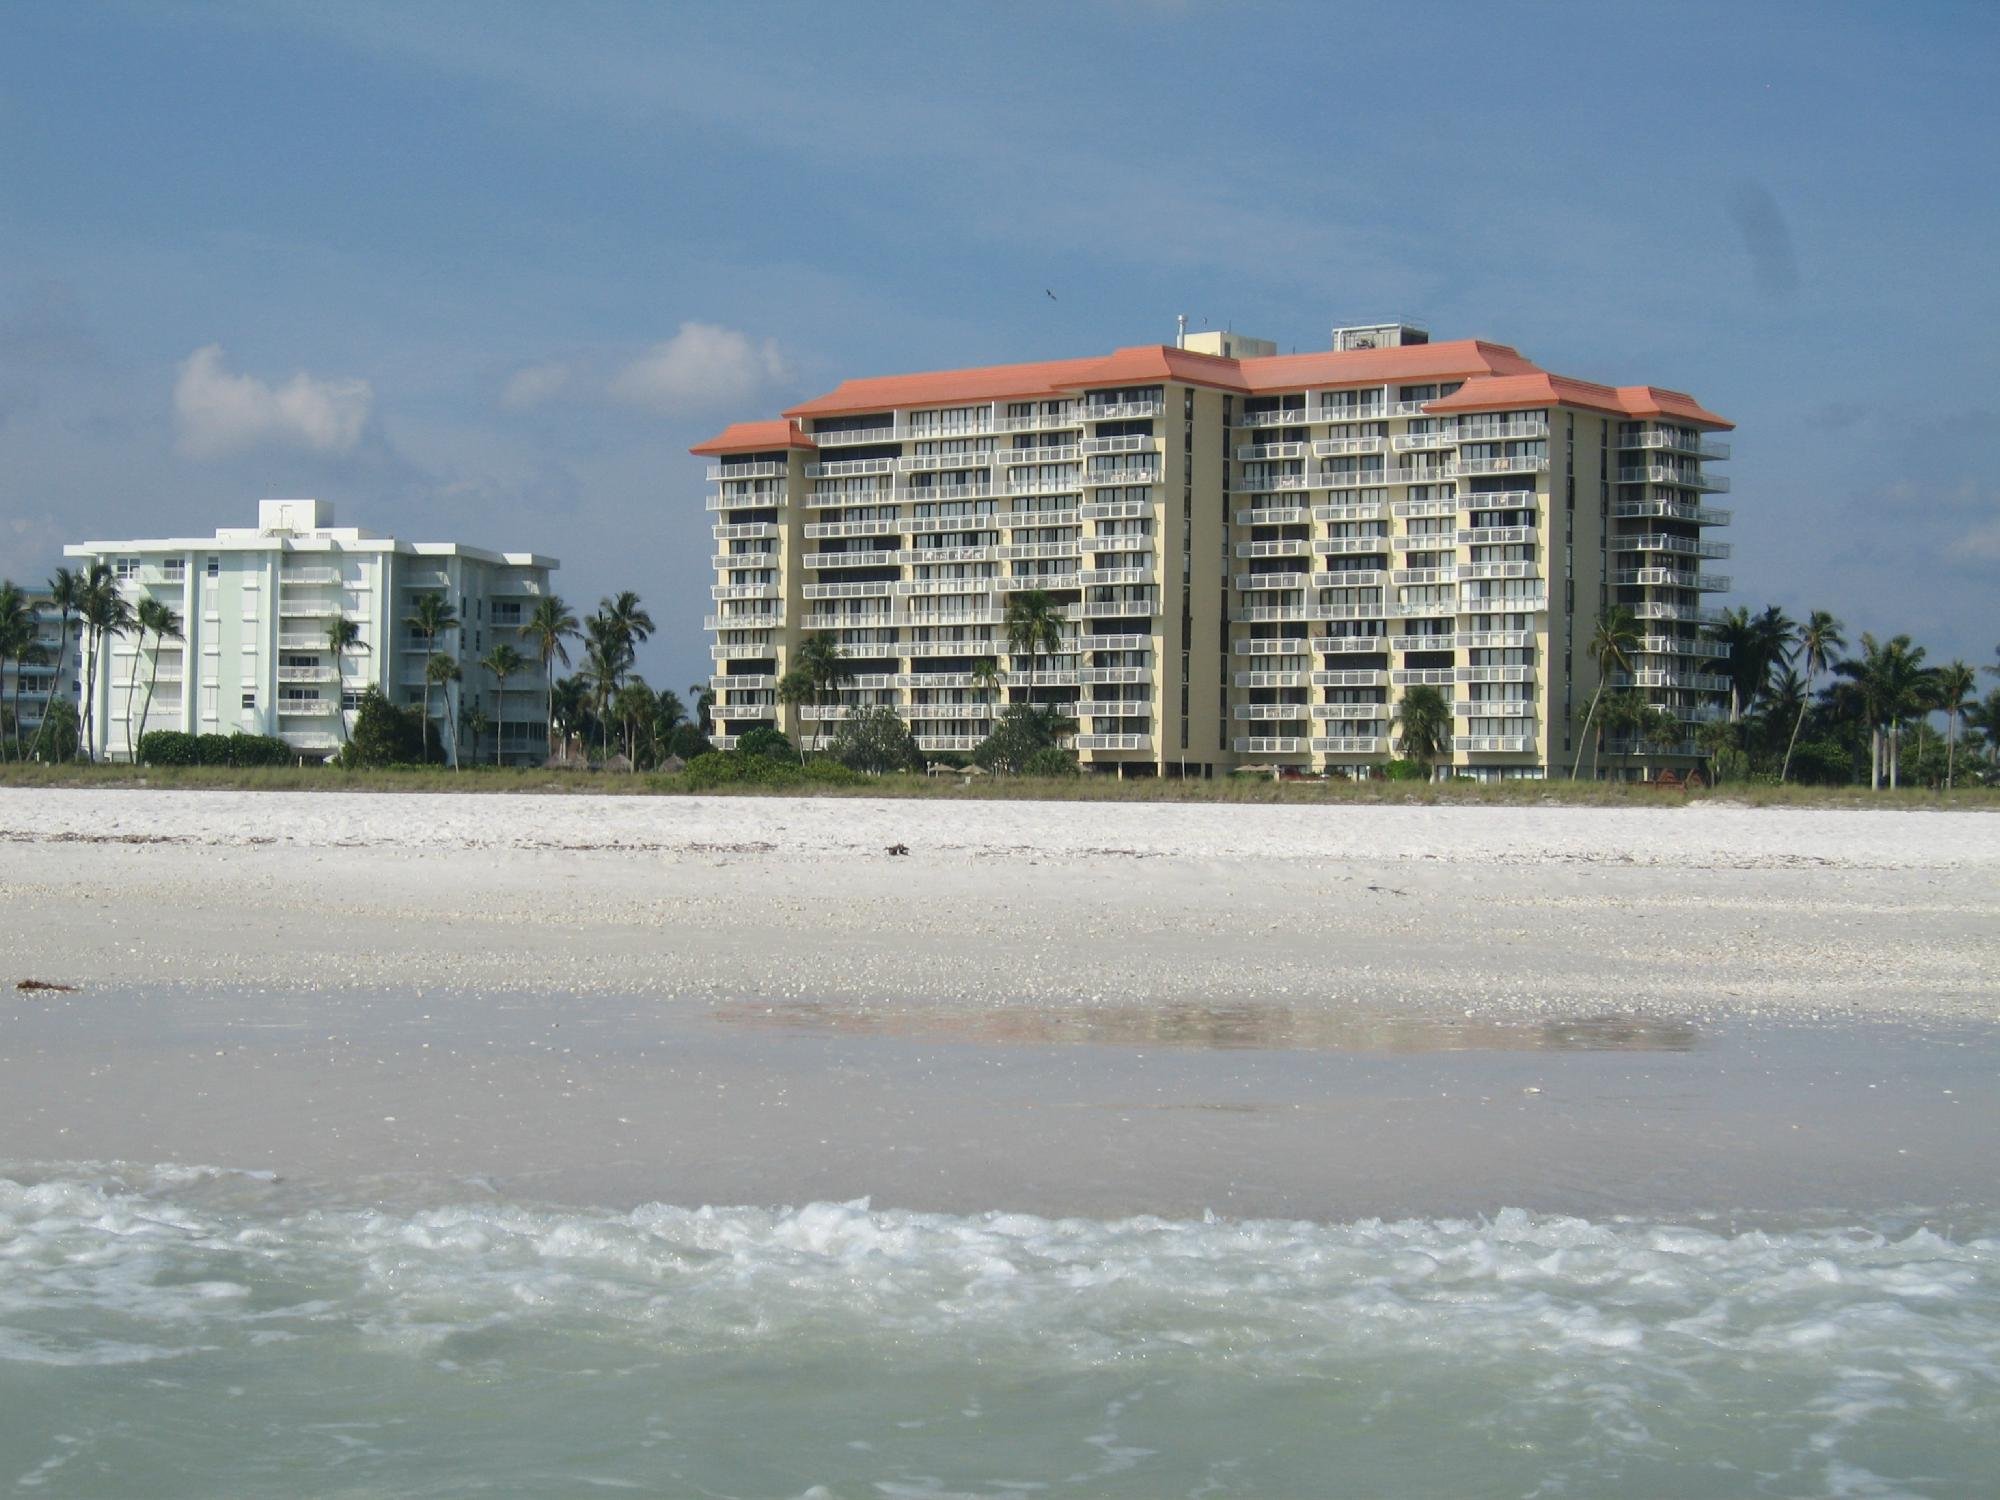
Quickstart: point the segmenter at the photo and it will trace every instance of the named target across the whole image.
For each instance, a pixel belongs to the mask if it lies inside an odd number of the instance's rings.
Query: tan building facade
[[[1731,425],[1683,394],[1647,386],[1611,387],[1547,373],[1508,347],[1472,340],[1432,343],[1421,330],[1387,325],[1336,331],[1332,350],[1280,357],[1263,341],[1216,333],[1095,358],[852,380],[772,421],[739,423],[693,451],[712,460],[714,718],[723,744],[761,723],[811,737],[856,705],[891,705],[930,752],[971,750],[1010,700],[1057,704],[1078,723],[1074,744],[1086,768],[1126,775],[1210,775],[1242,765],[1361,775],[1395,754],[1397,704],[1411,686],[1437,686],[1453,709],[1452,771],[1487,779],[1570,774],[1598,673],[1589,648],[1601,614],[1620,603],[1639,617],[1639,647],[1607,693],[1636,692],[1677,718],[1685,732],[1608,745],[1607,770],[1694,765],[1693,727],[1726,702],[1702,597],[1729,584],[1704,566],[1728,550],[1707,535],[1730,518],[1706,499],[1728,485],[1706,467],[1728,453],[1711,435]],[[803,638],[823,630],[836,638],[854,674],[839,706],[781,707],[775,688]],[[1046,589],[1067,619],[1064,651],[1036,665],[1009,652],[1003,620],[1010,596]]]

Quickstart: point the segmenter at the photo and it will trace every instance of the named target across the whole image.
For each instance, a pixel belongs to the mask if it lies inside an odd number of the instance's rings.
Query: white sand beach
[[[305,990],[402,985],[727,999],[849,1000],[876,1006],[1108,1005],[1239,1002],[1473,1018],[1538,1019],[1592,1014],[2000,1019],[2000,820],[1985,814],[1676,808],[1187,806],[1173,804],[111,791],[0,789],[0,914],[12,980],[27,977],[102,985],[238,985]]]

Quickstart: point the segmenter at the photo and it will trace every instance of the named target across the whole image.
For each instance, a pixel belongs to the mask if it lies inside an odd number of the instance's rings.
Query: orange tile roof
[[[1538,370],[1531,374],[1500,375],[1468,380],[1456,393],[1425,405],[1426,412],[1441,414],[1503,410],[1553,405],[1567,405],[1629,417],[1658,416],[1726,429],[1734,426],[1724,418],[1701,407],[1691,396],[1648,386],[1613,387]]]
[[[1154,344],[1122,348],[1105,357],[969,368],[847,380],[827,394],[787,409],[788,418],[803,419],[1013,399],[1053,399],[1081,390],[1175,382],[1210,387],[1244,395],[1406,381],[1465,380],[1462,390],[1427,408],[1441,413],[1563,403],[1630,416],[1655,415],[1722,428],[1732,425],[1684,394],[1647,386],[1616,388],[1548,373],[1509,346],[1473,339],[1424,344],[1235,359]]]
[[[815,449],[817,445],[797,424],[787,419],[733,423],[718,435],[690,449],[690,453],[706,456],[768,451],[787,448]]]
[[[1249,359],[1241,362],[1248,391],[1255,392],[1348,385],[1369,385],[1397,381],[1422,381],[1533,373],[1539,368],[1508,346],[1471,339],[1426,344],[1394,346],[1370,350],[1324,351]]]

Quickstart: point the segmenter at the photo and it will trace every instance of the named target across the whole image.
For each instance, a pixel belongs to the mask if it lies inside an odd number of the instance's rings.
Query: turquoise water
[[[857,1203],[767,1208],[555,1210],[497,1201],[473,1183],[430,1201],[371,1207],[247,1173],[66,1166],[0,1176],[0,1491],[46,1496],[397,1496],[641,1494],[727,1496],[1664,1496],[1992,1494],[2000,1468],[2000,1222],[1893,1219],[1848,1224],[1591,1221],[1507,1211],[1488,1219],[1350,1223],[1100,1220],[885,1212]]]

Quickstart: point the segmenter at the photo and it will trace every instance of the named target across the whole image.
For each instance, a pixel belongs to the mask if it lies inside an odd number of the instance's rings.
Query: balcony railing
[[[1386,739],[1379,736],[1315,736],[1310,739],[1310,748],[1314,753],[1332,755],[1373,755],[1382,753],[1387,747]]]
[[[1609,542],[1610,551],[1619,552],[1660,552],[1711,559],[1724,559],[1732,554],[1731,544],[1669,534],[1614,535]]]
[[[1096,752],[1137,751],[1150,751],[1154,742],[1150,734],[1079,734],[1074,737],[1074,747],[1080,751]]]
[[[1307,524],[1311,514],[1306,508],[1295,505],[1261,506],[1237,510],[1234,515],[1235,524],[1239,526],[1258,526]]]
[[[1536,741],[1530,737],[1500,736],[1455,736],[1452,742],[1453,749],[1460,753],[1477,754],[1493,753],[1508,754],[1532,753],[1536,748]]]
[[[1731,576],[1658,567],[1614,570],[1611,581],[1622,586],[1686,588],[1710,592],[1726,592],[1733,586]]]
[[[1233,738],[1232,743],[1233,752],[1240,754],[1296,754],[1305,752],[1306,736],[1252,736]]]
[[[1270,443],[1237,445],[1235,456],[1238,462],[1263,462],[1304,458],[1308,445],[1299,441],[1281,441]]]
[[[1733,511],[1724,508],[1704,506],[1684,500],[1656,497],[1637,500],[1621,500],[1614,503],[1612,515],[1620,519],[1672,519],[1712,526],[1730,525],[1733,521]]]
[[[722,494],[712,494],[708,496],[705,507],[708,512],[727,512],[785,507],[788,502],[788,493],[783,487],[750,495]],[[858,499],[846,503],[866,503]]]
[[[1729,443],[1707,438],[1701,434],[1670,428],[1647,428],[1621,436],[1616,446],[1621,450],[1656,450],[1687,454],[1705,459],[1726,460],[1732,455]]]
[[[878,550],[873,551],[812,552],[804,554],[801,561],[805,568],[814,569],[891,566],[906,558],[915,555],[899,551]],[[973,548],[969,549],[937,549],[943,551],[966,550],[980,555],[990,549]],[[753,560],[740,565],[747,566],[758,565]]]
[[[1363,436],[1359,437],[1339,437],[1314,440],[1311,445],[1313,456],[1321,458],[1337,456],[1382,453],[1389,441],[1381,436]]]
[[[1238,704],[1233,708],[1232,717],[1239,721],[1279,721],[1300,720],[1313,716],[1314,710],[1311,705],[1304,703],[1276,703],[1272,704]]]
[[[710,482],[737,481],[786,477],[788,470],[788,463],[767,460],[750,463],[709,465],[706,471],[706,477]]]
[[[1165,409],[1162,400],[1138,400],[1103,403],[1086,403],[1077,410],[1083,420],[1093,421],[1153,417],[1161,415]]]
[[[1617,481],[1622,484],[1638,483],[1674,486],[1706,492],[1725,492],[1730,490],[1731,482],[1727,477],[1664,465],[1620,467]]]

